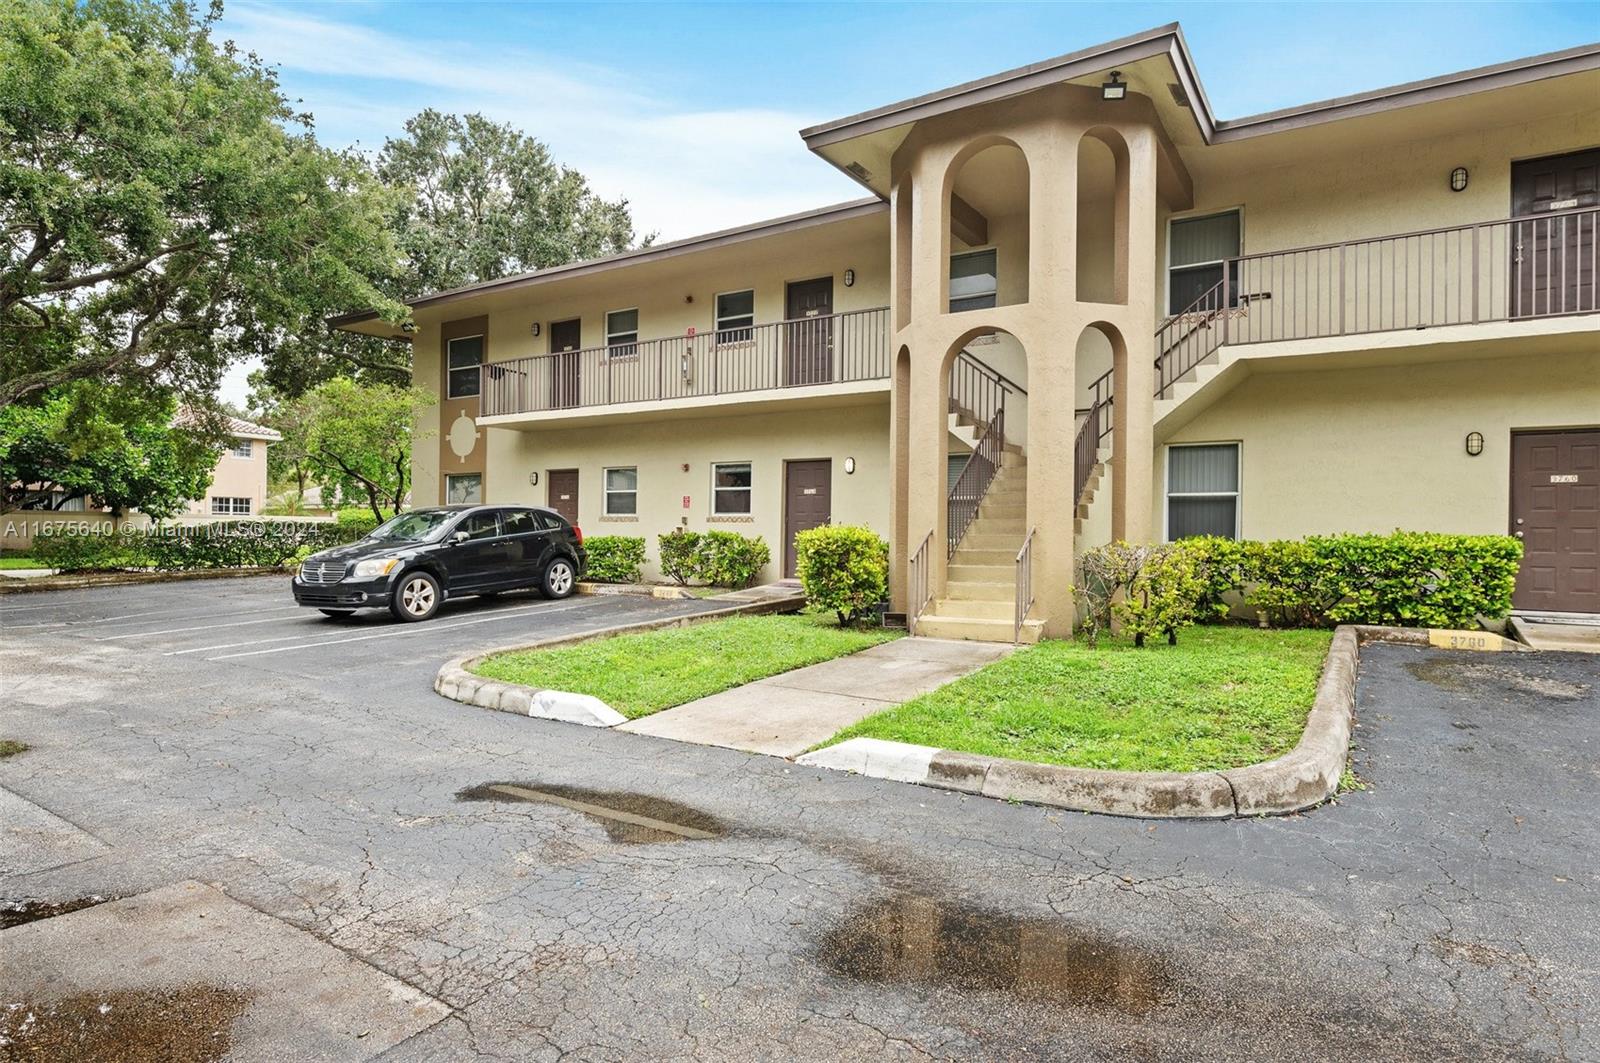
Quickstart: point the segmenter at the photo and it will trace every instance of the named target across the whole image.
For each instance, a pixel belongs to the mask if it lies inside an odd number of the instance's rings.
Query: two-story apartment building
[[[414,444],[415,499],[548,502],[595,534],[731,527],[777,544],[771,577],[791,572],[793,532],[824,521],[868,523],[891,540],[895,605],[924,633],[1024,641],[1070,630],[1074,552],[1116,538],[1152,541],[1203,533],[1262,538],[1401,528],[1518,534],[1527,550],[1515,598],[1522,610],[1600,613],[1600,44],[1241,119],[1215,118],[1176,24],[801,131],[812,152],[855,178],[871,195],[851,203],[610,257],[419,298],[405,335],[366,313],[340,319],[341,327],[414,341],[416,381],[442,396]]]

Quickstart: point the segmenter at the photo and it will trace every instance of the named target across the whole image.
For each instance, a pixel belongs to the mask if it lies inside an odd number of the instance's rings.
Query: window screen
[[[754,294],[752,290],[720,294],[716,298],[716,342],[722,344],[746,341],[752,339],[754,314]]]
[[[606,325],[608,357],[613,358],[631,357],[637,354],[639,313],[637,309],[609,312],[606,316]]]
[[[1169,312],[1181,312],[1221,281],[1224,260],[1236,258],[1240,253],[1240,216],[1237,210],[1208,216],[1171,221],[1169,249]],[[1230,302],[1237,302],[1236,286]],[[1232,275],[1237,279],[1236,263]]]
[[[479,394],[480,388],[479,367],[483,359],[484,340],[482,336],[451,339],[447,345],[448,374],[447,383],[447,398],[473,397]]]
[[[1167,485],[1168,540],[1210,535],[1231,538],[1237,537],[1239,525],[1239,445],[1235,443],[1169,446]]]
[[[750,463],[724,463],[713,466],[714,513],[720,515],[748,515],[752,512],[751,501],[752,469]]]
[[[606,514],[616,516],[631,516],[637,514],[637,467],[615,468],[605,470],[604,501]]]
[[[994,249],[951,256],[950,271],[950,312],[995,307],[997,294],[997,255]]]

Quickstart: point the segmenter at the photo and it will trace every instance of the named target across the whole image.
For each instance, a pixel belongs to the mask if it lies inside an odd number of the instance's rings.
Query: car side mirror
[[[469,541],[470,535],[465,531],[456,531],[450,537],[450,541],[452,545],[459,545]]]

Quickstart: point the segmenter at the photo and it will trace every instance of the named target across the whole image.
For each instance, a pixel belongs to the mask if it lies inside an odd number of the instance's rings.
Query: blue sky
[[[643,229],[673,238],[855,197],[860,189],[802,148],[799,127],[1180,20],[1215,111],[1225,119],[1600,40],[1600,2],[1579,4],[1004,4],[758,4],[230,3],[223,19],[223,32],[280,66],[285,88],[317,116],[318,135],[326,144],[377,147],[421,107],[483,112],[548,142],[557,159],[588,173],[602,193],[629,197]]]

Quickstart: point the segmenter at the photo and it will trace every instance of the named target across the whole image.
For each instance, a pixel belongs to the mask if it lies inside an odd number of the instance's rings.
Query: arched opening
[[[902,346],[896,354],[891,381],[891,491],[890,508],[891,530],[891,595],[894,608],[899,612],[907,609],[904,581],[900,574],[905,572],[910,533],[909,529],[911,438],[911,355],[908,347]]]
[[[947,427],[943,459],[945,507],[945,546],[952,565],[981,567],[983,571],[953,572],[950,578],[984,576],[976,581],[998,585],[1008,579],[1000,553],[1014,555],[1025,534],[1026,498],[1027,391],[1017,376],[1026,379],[1026,351],[1018,339],[1003,329],[974,329],[952,346],[945,359],[945,404]],[[992,361],[974,356],[975,349],[990,355],[1001,351],[1010,374],[996,369]]]
[[[1098,127],[1088,130],[1079,141],[1077,168],[1077,300],[1083,302],[1126,304],[1128,299],[1128,189],[1129,173],[1127,145],[1119,133],[1108,127]]]
[[[895,328],[902,329],[909,323],[913,288],[913,258],[912,243],[914,180],[908,172],[895,186],[893,194],[894,206],[894,256],[893,267],[895,279]]]
[[[945,183],[945,217],[949,234],[946,310],[956,313],[1027,302],[1029,297],[1029,168],[1025,155],[1016,144],[999,138],[977,142],[955,157]]]
[[[1085,328],[1076,340],[1074,402],[1075,424],[1072,506],[1080,518],[1076,539],[1080,549],[1111,542],[1111,507],[1107,498],[1110,476],[1109,459],[1113,441],[1114,397],[1120,336],[1109,326],[1097,322]]]

